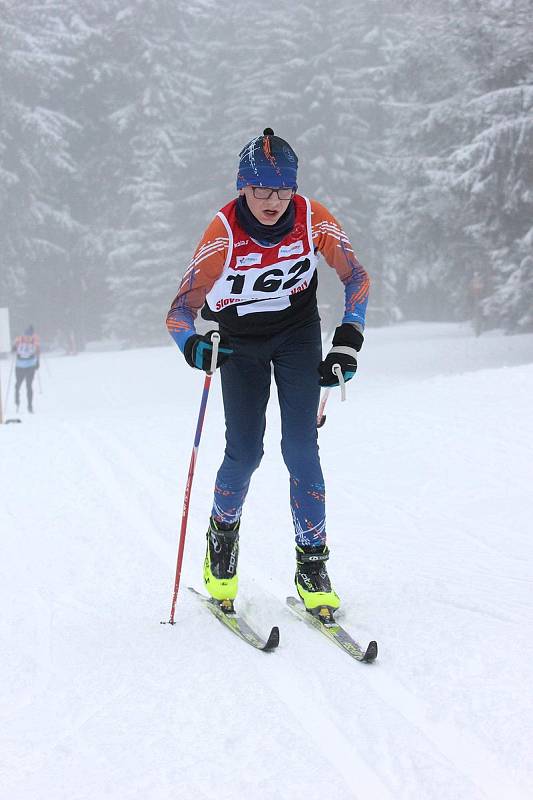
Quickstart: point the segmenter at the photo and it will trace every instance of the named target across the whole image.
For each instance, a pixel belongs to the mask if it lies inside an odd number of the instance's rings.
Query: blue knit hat
[[[277,188],[286,187],[297,189],[297,176],[298,158],[295,152],[286,141],[274,135],[274,131],[270,128],[265,128],[263,135],[252,139],[239,154],[239,165],[237,179],[237,189],[241,189],[248,185]]]

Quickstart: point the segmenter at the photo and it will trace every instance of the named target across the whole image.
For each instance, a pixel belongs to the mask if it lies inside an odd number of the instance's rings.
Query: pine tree
[[[64,113],[56,93],[71,66],[71,59],[64,52],[64,29],[55,3],[28,2],[21,4],[12,2],[3,6],[0,18],[1,61],[0,112],[2,127],[0,134],[0,211],[2,218],[1,254],[2,268],[0,287],[11,307],[14,327],[25,325],[31,310],[33,321],[47,333],[53,326],[46,300],[61,288],[62,281],[61,268],[75,223],[61,200],[59,186],[74,172],[75,166],[69,151],[69,136],[77,124]]]
[[[474,1],[460,4],[454,0],[442,0],[428,8],[425,4],[411,3],[403,21],[402,39],[390,55],[390,70],[395,76],[393,87],[394,112],[388,137],[391,168],[398,187],[389,193],[380,225],[389,233],[386,266],[393,274],[405,314],[421,313],[428,318],[465,318],[471,314],[470,282],[474,271],[482,272],[486,288],[484,310],[487,326],[505,325],[509,329],[531,325],[523,295],[531,290],[523,260],[526,256],[531,216],[531,200],[524,188],[531,179],[531,69],[528,65],[527,3],[520,0],[511,4],[496,1],[486,8]]]
[[[25,323],[28,309],[40,309],[33,321],[52,335],[57,329],[74,330],[78,338],[99,337],[105,331],[131,344],[167,341],[163,318],[200,234],[216,210],[234,195],[238,152],[268,125],[293,145],[300,158],[300,191],[324,202],[338,216],[373,278],[369,320],[415,316],[462,320],[470,315],[468,285],[474,269],[484,273],[486,289],[483,309],[487,325],[504,325],[508,331],[533,327],[531,263],[532,69],[529,57],[529,0],[437,0],[429,6],[421,0],[340,2],[333,10],[317,0],[289,6],[282,0],[246,0],[238,7],[209,0],[191,0],[187,5],[171,0],[33,0],[4,3],[0,17],[0,115],[0,209],[2,216],[0,291],[14,310],[15,325]],[[335,309],[325,328],[333,327],[343,291],[333,271],[320,269],[321,299]]]
[[[189,25],[194,26],[199,8],[179,7],[171,0],[140,0],[134,5],[128,5],[116,18],[108,32],[115,63],[124,77],[121,87],[115,86],[117,104],[108,117],[114,137],[113,147],[118,147],[118,170],[122,180],[119,189],[121,218],[113,234],[109,260],[109,280],[113,301],[113,309],[108,318],[108,329],[130,343],[166,342],[164,319],[181,260],[184,267],[190,257],[185,206],[195,179],[191,156],[201,143],[201,116],[194,113],[198,99],[205,103],[206,83],[198,74],[196,53],[189,34]]]

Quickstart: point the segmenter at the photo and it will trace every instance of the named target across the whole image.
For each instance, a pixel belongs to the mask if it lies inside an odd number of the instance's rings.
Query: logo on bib
[[[235,269],[240,269],[250,267],[261,263],[262,257],[262,253],[250,253],[244,256],[236,256],[236,265]]]
[[[304,250],[303,243],[302,241],[297,241],[290,245],[281,246],[278,253],[278,257],[285,257],[297,255],[302,254]]]

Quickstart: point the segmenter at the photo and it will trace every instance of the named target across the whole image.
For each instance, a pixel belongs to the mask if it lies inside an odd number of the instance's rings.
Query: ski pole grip
[[[206,373],[209,375],[213,375],[216,369],[218,353],[220,338],[220,334],[215,331],[211,334],[212,350],[212,355],[211,359],[210,370]]]
[[[333,365],[332,370],[338,379],[341,390],[341,401],[346,401],[346,393],[345,382],[342,371],[341,366],[337,363]]]

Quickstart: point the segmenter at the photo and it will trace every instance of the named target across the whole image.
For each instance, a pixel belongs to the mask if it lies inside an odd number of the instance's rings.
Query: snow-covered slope
[[[343,623],[362,640],[378,638],[381,656],[374,665],[359,665],[290,614],[283,601],[292,590],[294,559],[286,474],[279,452],[279,421],[274,394],[270,407],[265,457],[250,490],[242,524],[239,604],[262,633],[279,624],[282,644],[274,654],[257,653],[222,628],[185,590],[179,594],[175,628],[158,624],[169,615],[184,488],[203,379],[187,367],[174,347],[46,359],[41,369],[42,394],[36,386],[36,415],[0,429],[1,631],[0,693],[3,735],[0,759],[0,797],[12,800],[95,800],[204,800],[239,797],[261,800],[377,798],[418,800],[532,797],[533,578],[531,570],[533,337],[472,336],[465,326],[412,324],[368,332],[359,373],[349,385],[347,404],[332,395],[319,444],[327,482],[330,573],[343,600]],[[182,585],[201,586],[201,569],[213,481],[225,441],[218,377],[211,391],[192,497]],[[9,364],[1,363],[4,390]]]

